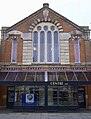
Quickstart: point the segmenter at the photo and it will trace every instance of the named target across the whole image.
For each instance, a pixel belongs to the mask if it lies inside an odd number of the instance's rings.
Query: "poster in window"
[[[26,94],[26,103],[34,103],[34,94]]]

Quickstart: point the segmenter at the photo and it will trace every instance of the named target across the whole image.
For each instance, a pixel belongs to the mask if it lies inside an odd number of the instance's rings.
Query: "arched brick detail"
[[[29,31],[32,32],[35,26],[40,23],[43,22],[49,22],[55,24],[59,31],[60,32],[64,31],[63,30],[63,28],[61,24],[62,23],[60,23],[54,19],[49,18],[45,19],[43,18],[41,19],[36,19],[30,26]]]

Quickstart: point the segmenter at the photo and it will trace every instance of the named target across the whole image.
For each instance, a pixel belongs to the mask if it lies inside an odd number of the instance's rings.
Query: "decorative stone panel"
[[[31,40],[32,38],[32,33],[22,33],[22,38],[25,40]]]
[[[60,44],[60,63],[63,64],[69,64],[69,38],[72,36],[68,33],[61,33],[59,34]]]
[[[30,40],[26,41],[24,39],[23,44],[23,62],[21,63],[26,64],[31,64],[32,60],[32,41],[28,41]]]
[[[72,36],[68,33],[60,33],[59,39],[60,38],[62,41],[63,39],[67,40]]]

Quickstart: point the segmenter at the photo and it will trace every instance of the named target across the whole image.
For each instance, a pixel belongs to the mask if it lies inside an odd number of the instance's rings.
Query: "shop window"
[[[55,87],[57,86],[51,86],[53,87],[49,87],[48,90],[48,105],[51,106],[60,106],[58,105],[63,106],[77,106],[78,104],[77,89],[77,87],[73,86],[75,87],[71,86],[59,86]]]
[[[80,40],[76,39],[74,41],[74,57],[75,63],[80,63],[80,50],[79,41]]]
[[[12,41],[12,54],[11,61],[12,63],[16,63],[17,61],[17,41],[18,40],[14,39]]]
[[[44,87],[43,86],[39,87],[41,86],[16,86],[15,89],[15,106],[44,106],[45,104],[45,94]]]

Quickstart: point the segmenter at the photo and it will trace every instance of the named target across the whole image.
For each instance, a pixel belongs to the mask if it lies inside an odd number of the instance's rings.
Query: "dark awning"
[[[10,82],[14,83],[19,82],[25,82],[23,83],[30,82],[38,82],[42,81],[40,82],[45,82],[45,72],[36,72],[38,71],[32,72],[27,72],[29,71],[23,72],[9,72],[5,71],[7,72],[0,72],[0,83],[8,82],[6,83]],[[48,76],[48,81],[55,81],[70,82],[82,82],[86,83],[86,82],[90,83],[91,81],[91,71],[78,71],[80,72],[76,71],[63,71],[59,72],[55,71],[56,72],[48,71],[48,75],[47,78]]]

